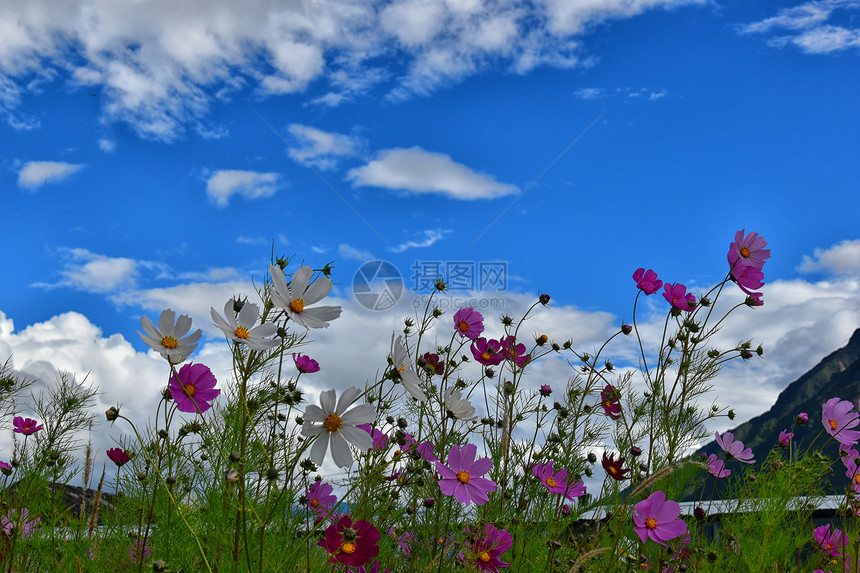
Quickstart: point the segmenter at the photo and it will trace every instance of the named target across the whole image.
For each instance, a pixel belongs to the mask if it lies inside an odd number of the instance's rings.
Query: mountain
[[[846,346],[830,354],[782,391],[771,409],[731,430],[735,439],[739,440],[752,449],[756,460],[764,460],[772,448],[776,446],[780,430],[794,431],[793,448],[802,453],[822,431],[821,420],[822,406],[829,398],[836,397],[854,402],[860,397],[860,328],[854,332]],[[835,474],[831,480],[836,492],[843,492],[848,483],[842,464],[835,464],[834,468]],[[702,454],[721,454],[721,448],[713,440],[693,456],[698,457]],[[838,456],[838,445],[832,441],[823,451],[831,460]],[[795,427],[795,416],[801,412],[808,413],[809,420],[805,427]],[[734,468],[736,461],[729,466]]]

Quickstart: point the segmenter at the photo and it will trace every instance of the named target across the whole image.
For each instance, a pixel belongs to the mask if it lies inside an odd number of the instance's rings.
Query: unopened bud
[[[240,479],[240,475],[238,471],[234,468],[229,468],[225,473],[225,479],[228,483],[233,484],[237,483]]]
[[[119,411],[117,408],[112,406],[105,413],[106,419],[111,422],[115,421],[117,419],[119,415]]]
[[[539,296],[539,302],[544,306],[548,304],[550,300],[550,295],[545,293],[544,293]]]

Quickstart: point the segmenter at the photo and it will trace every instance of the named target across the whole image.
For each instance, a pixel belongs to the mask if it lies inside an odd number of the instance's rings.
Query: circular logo
[[[389,309],[397,303],[402,295],[404,288],[404,282],[401,274],[395,266],[387,261],[376,260],[365,263],[357,269],[353,279],[353,295],[356,301],[364,307],[373,311],[383,311]]]

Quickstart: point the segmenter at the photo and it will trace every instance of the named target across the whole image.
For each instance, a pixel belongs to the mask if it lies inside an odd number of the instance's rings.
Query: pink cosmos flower
[[[761,288],[764,284],[764,277],[763,272],[759,268],[747,266],[736,266],[731,269],[732,278],[745,293],[750,296],[760,295],[762,294],[754,291]]]
[[[547,397],[552,394],[552,388],[548,385],[544,384],[539,389],[540,396]]]
[[[663,296],[673,307],[686,312],[692,311],[696,306],[696,300],[694,295],[686,292],[686,286],[680,283],[673,284],[667,282],[664,286],[664,291]]]
[[[168,388],[176,404],[179,411],[189,413],[206,412],[211,406],[211,402],[221,393],[220,389],[214,389],[217,381],[209,368],[202,364],[187,363],[179,371],[171,377]]]
[[[619,400],[618,391],[611,385],[607,384],[605,388],[601,391],[600,398],[602,406],[606,415],[613,419],[618,419],[621,413],[621,409]]]
[[[804,425],[807,421],[808,423],[808,414],[804,412],[800,412],[795,418],[795,421],[797,425]]]
[[[438,461],[434,453],[434,446],[429,442],[424,442],[418,443],[408,432],[404,432],[406,443],[401,448],[402,451],[407,452],[413,450],[419,454],[421,458],[429,462],[434,462]]]
[[[512,537],[505,529],[498,529],[492,524],[488,524],[483,531],[483,537],[478,539],[469,549],[467,554],[461,551],[458,555],[461,562],[474,565],[480,572],[499,573],[500,568],[510,567],[509,563],[503,562],[499,557],[512,547]]]
[[[16,433],[20,433],[26,435],[31,435],[43,429],[43,426],[38,424],[36,420],[29,418],[25,418],[18,416],[13,419],[13,431]]]
[[[490,340],[483,337],[477,339],[472,343],[471,348],[472,353],[476,361],[485,366],[500,364],[504,358],[501,353],[501,344],[496,340]]]
[[[702,453],[703,460],[708,466],[708,470],[710,474],[717,478],[727,477],[732,473],[731,470],[725,469],[725,462],[718,458],[716,454],[711,454],[708,456]]]
[[[743,463],[752,464],[755,462],[751,448],[744,448],[744,444],[740,441],[734,440],[733,432],[725,432],[721,437],[717,431],[715,434],[716,441],[721,448],[725,451],[727,459],[735,459]]]
[[[530,355],[526,353],[526,348],[524,344],[517,344],[515,337],[511,335],[501,340],[501,352],[505,357],[507,359],[513,362],[519,367],[523,367],[530,361]]]
[[[325,483],[321,481],[317,481],[306,490],[305,495],[309,509],[316,514],[317,518],[323,518],[331,513],[337,501],[337,497],[333,493],[333,487],[329,484]]]
[[[437,460],[436,465],[437,471],[441,476],[439,483],[440,490],[444,495],[453,496],[459,502],[468,505],[473,501],[478,505],[483,505],[489,501],[487,494],[496,491],[497,485],[491,480],[480,477],[487,473],[493,466],[492,460],[488,458],[474,459],[478,448],[473,444],[467,444],[463,446],[453,445],[448,455],[448,468]]]
[[[639,268],[634,272],[633,277],[637,284],[637,287],[643,291],[646,295],[650,295],[658,291],[663,285],[663,281],[658,279],[656,272],[650,269],[646,271],[644,268]]]
[[[750,307],[763,306],[764,302],[762,297],[763,297],[762,293],[756,292],[747,296],[745,300],[745,304]]]
[[[729,251],[727,257],[730,266],[733,268],[737,266],[746,266],[755,267],[761,269],[765,263],[766,259],[770,258],[770,250],[763,248],[768,245],[764,238],[758,236],[757,232],[751,232],[745,236],[744,230],[736,231],[735,240],[730,245]]]
[[[422,355],[421,359],[419,359],[419,365],[423,365],[425,371],[432,376],[434,374],[440,375],[444,373],[445,365],[438,354],[427,352]]]
[[[827,401],[824,405],[822,413],[822,421],[825,431],[838,439],[840,443],[852,445],[860,441],[860,431],[850,429],[860,424],[860,414],[853,410],[853,403],[849,401],[841,399],[837,397],[833,397]]]
[[[463,307],[456,312],[453,319],[455,330],[461,337],[465,337],[473,340],[479,337],[484,330],[483,317],[479,312],[469,307]]]
[[[314,373],[320,371],[319,363],[315,360],[305,355],[293,353],[292,355],[296,368],[302,373]]]
[[[786,430],[782,430],[779,435],[778,440],[780,447],[785,448],[789,447],[791,439],[793,438],[793,433]]]
[[[128,452],[120,448],[113,448],[107,450],[107,455],[109,459],[115,463],[118,468],[132,460],[131,459],[136,455],[132,452]]]
[[[377,528],[367,521],[363,520],[353,522],[351,516],[343,515],[339,520],[328,527],[325,532],[325,537],[319,540],[317,545],[323,548],[331,554],[330,563],[342,563],[348,566],[359,566],[371,562],[379,553],[379,543],[381,536]],[[346,536],[347,529],[351,530]]]
[[[29,514],[28,508],[21,508],[19,513],[13,510],[8,511],[6,515],[0,519],[0,529],[7,537],[11,537],[14,529],[20,534],[22,539],[26,540],[32,535],[33,531],[40,523],[40,518],[38,517],[28,522]]]
[[[860,493],[860,467],[857,462],[856,451],[854,456],[842,458],[843,463],[846,467],[846,475],[851,481],[851,487],[855,492]]]
[[[825,555],[833,557],[841,557],[847,545],[847,539],[843,532],[838,528],[834,528],[832,534],[830,531],[830,525],[828,524],[816,528],[813,530],[815,543],[821,547]]]
[[[644,544],[649,539],[666,546],[666,541],[676,538],[687,533],[687,524],[679,518],[680,512],[680,506],[676,501],[666,500],[664,491],[655,491],[649,497],[635,505],[635,512],[633,517],[635,525],[634,529]]]
[[[6,462],[2,461],[0,461],[0,472],[1,472],[5,475],[11,475],[12,472],[13,474],[13,466],[10,464]]]
[[[566,479],[567,475],[567,469],[562,469],[555,473],[552,459],[547,464],[537,464],[532,467],[532,473],[540,479],[542,484],[552,493],[565,496],[565,498],[572,500],[585,494],[586,489],[584,484],[581,480],[568,484]]]
[[[382,450],[387,446],[388,440],[388,436],[379,430],[373,427],[369,424],[359,424],[355,427],[362,429],[372,436],[373,441],[372,450]]]

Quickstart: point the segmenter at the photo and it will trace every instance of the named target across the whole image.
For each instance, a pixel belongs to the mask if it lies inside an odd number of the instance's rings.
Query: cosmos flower
[[[337,497],[333,493],[333,488],[330,484],[320,481],[316,481],[306,490],[305,495],[308,507],[318,518],[322,518],[330,514],[337,501]]]
[[[420,386],[420,379],[412,366],[412,362],[410,358],[403,342],[403,337],[399,334],[395,340],[392,333],[392,344],[391,357],[392,363],[398,374],[401,382],[408,393],[421,402],[426,402],[427,398]]]
[[[178,372],[171,376],[168,388],[176,404],[179,411],[189,413],[201,413],[207,411],[211,406],[211,402],[221,393],[221,389],[215,389],[216,379],[209,368],[202,364],[189,363],[183,366]]]
[[[696,306],[696,300],[694,295],[686,292],[686,286],[680,283],[673,284],[667,282],[664,286],[664,291],[663,296],[673,307],[686,312],[692,311]]]
[[[36,420],[29,418],[25,418],[18,416],[13,419],[13,431],[16,433],[20,433],[26,435],[31,435],[43,429],[43,426],[38,424]]]
[[[815,543],[821,547],[825,555],[833,557],[841,557],[847,545],[847,539],[843,532],[835,527],[831,533],[829,524],[815,528],[813,532]]]
[[[717,478],[727,477],[732,473],[731,470],[726,469],[724,460],[718,458],[716,454],[712,454],[708,455],[702,454],[703,460],[708,466],[708,470],[710,474]]]
[[[483,532],[483,536],[478,538],[468,549],[467,553],[459,552],[458,557],[461,562],[474,565],[479,572],[498,573],[500,568],[510,567],[510,564],[498,558],[513,546],[511,534],[503,529],[498,529],[492,524],[487,524]]]
[[[715,432],[716,443],[725,451],[727,459],[734,459],[743,463],[752,464],[755,462],[751,448],[744,448],[744,444],[740,441],[734,439],[733,433],[725,432],[721,437],[718,432]]]
[[[524,344],[517,344],[515,337],[511,335],[499,341],[501,342],[501,352],[505,358],[513,362],[519,367],[523,367],[528,363],[531,358],[529,354],[526,354],[526,348]]]
[[[293,353],[292,355],[296,368],[302,373],[314,373],[320,371],[320,367],[318,362],[305,355]]]
[[[544,384],[539,389],[540,396],[547,397],[552,394],[552,388],[548,385]]]
[[[418,443],[408,432],[404,432],[406,443],[400,448],[404,453],[414,449],[419,454],[421,458],[427,461],[433,462],[438,461],[434,453],[434,446],[429,442],[424,442]]]
[[[444,363],[438,354],[427,352],[420,358],[419,365],[423,362],[423,367],[426,372],[431,375],[435,374],[439,375],[443,374],[445,367]]]
[[[361,451],[367,451],[372,447],[373,441],[370,435],[356,426],[360,424],[372,423],[376,415],[374,407],[369,404],[358,405],[347,411],[348,407],[353,403],[360,393],[359,389],[353,386],[345,390],[335,405],[336,391],[331,389],[320,393],[320,407],[312,404],[306,407],[304,415],[304,423],[301,430],[302,435],[308,437],[317,436],[311,449],[309,458],[317,465],[321,465],[330,441],[332,458],[338,467],[349,467],[353,462],[353,456],[349,446],[351,444]]]
[[[735,240],[730,245],[727,257],[729,265],[733,268],[737,266],[749,266],[761,269],[765,263],[766,259],[770,258],[770,250],[765,248],[767,244],[766,240],[753,231],[745,235],[745,230],[736,231]]]
[[[476,416],[476,411],[473,405],[467,398],[463,398],[460,390],[452,386],[445,391],[444,396],[444,402],[446,409],[452,413],[458,420],[465,421],[472,421]]]
[[[13,472],[13,466],[10,464],[4,461],[0,461],[0,472],[7,476],[12,474]]]
[[[132,460],[131,459],[136,455],[132,452],[128,452],[120,448],[113,448],[107,450],[107,455],[109,459],[115,463],[118,468]]]
[[[484,329],[483,316],[477,311],[469,307],[462,307],[454,315],[453,320],[455,327],[455,332],[461,336],[474,340],[480,336]]]
[[[248,346],[253,351],[266,351],[281,345],[281,340],[269,338],[277,333],[278,327],[273,323],[265,323],[254,326],[259,318],[259,308],[255,303],[244,302],[237,314],[236,310],[236,300],[232,298],[225,303],[223,317],[214,308],[210,306],[210,314],[215,324],[225,335],[229,339],[237,343],[242,343]]]
[[[340,563],[350,566],[359,566],[368,563],[379,555],[379,543],[381,536],[377,528],[367,521],[361,520],[353,522],[351,517],[344,515],[326,529],[324,538],[320,539],[317,544],[331,554],[330,563]]]
[[[383,450],[387,446],[388,440],[388,436],[376,428],[373,427],[369,424],[360,424],[355,426],[367,432],[372,438],[373,441],[372,450]]]
[[[733,279],[746,294],[753,297],[756,295],[760,296],[762,294],[754,291],[761,288],[764,284],[764,276],[760,268],[740,265],[731,268],[731,275]]]
[[[856,455],[849,457],[841,458],[846,468],[846,476],[850,479],[852,488],[855,492],[860,493],[860,466],[858,466]]]
[[[269,270],[273,283],[271,295],[272,302],[277,306],[284,309],[290,319],[306,328],[325,328],[329,326],[329,322],[339,317],[342,311],[341,306],[322,306],[314,308],[307,308],[328,296],[332,286],[332,280],[325,275],[310,283],[313,272],[310,266],[302,266],[293,274],[291,283],[288,287],[284,273],[278,266],[270,265]]]
[[[501,354],[501,344],[496,340],[489,340],[483,337],[481,337],[473,341],[471,348],[472,353],[476,361],[485,366],[491,366],[500,364],[504,358]]]
[[[827,401],[824,405],[822,413],[822,421],[825,431],[838,439],[840,443],[847,444],[856,444],[860,439],[860,431],[850,429],[860,424],[860,413],[853,411],[853,403],[849,401],[841,399],[837,397],[833,397]]]
[[[644,268],[639,268],[634,272],[633,277],[637,284],[637,287],[643,291],[645,295],[650,295],[658,291],[663,286],[663,281],[658,279],[656,272],[650,269],[646,271]]]
[[[474,459],[478,448],[473,444],[467,444],[463,446],[455,445],[449,450],[447,467],[440,462],[436,461],[436,468],[441,477],[438,484],[443,495],[452,496],[459,502],[468,505],[473,502],[477,505],[483,505],[489,501],[487,494],[496,491],[497,485],[491,480],[481,477],[493,468],[493,461],[488,458]]]
[[[547,464],[536,464],[532,469],[532,473],[540,479],[542,484],[552,493],[562,495],[566,498],[572,500],[585,494],[586,489],[584,483],[580,480],[572,483],[568,483],[567,479],[567,469],[562,469],[557,472],[554,469],[552,459]]]
[[[40,518],[38,517],[33,520],[28,521],[30,511],[26,508],[21,508],[19,514],[14,510],[10,510],[4,517],[0,518],[0,529],[9,539],[15,533],[20,534],[21,538],[25,540],[31,536],[34,529],[40,524]]]
[[[197,342],[201,337],[203,332],[199,329],[188,336],[192,322],[190,317],[186,315],[181,315],[175,320],[175,312],[171,309],[167,309],[160,314],[157,329],[148,317],[143,316],[140,321],[145,334],[138,333],[146,344],[158,352],[173,365],[183,363],[197,347]]]
[[[794,434],[786,430],[782,430],[779,435],[778,440],[779,445],[783,448],[787,448],[790,444],[790,442]]]
[[[679,518],[680,512],[680,506],[676,501],[666,500],[664,491],[655,491],[649,497],[635,505],[633,518],[635,531],[643,543],[650,539],[665,546],[667,541],[676,538],[687,533],[687,524]]]
[[[623,464],[625,460],[622,456],[616,461],[614,458],[615,454],[614,453],[608,456],[604,451],[602,458],[602,465],[607,474],[616,480],[622,481],[630,477],[626,475],[631,470],[623,468]]]
[[[612,385],[607,384],[605,388],[601,391],[600,396],[601,404],[606,415],[613,419],[618,419],[621,413],[621,409],[618,392]]]

